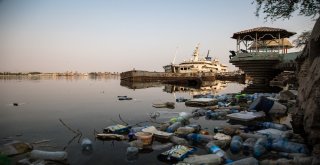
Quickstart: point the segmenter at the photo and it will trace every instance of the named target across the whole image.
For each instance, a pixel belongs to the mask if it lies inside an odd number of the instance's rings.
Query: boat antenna
[[[207,57],[208,59],[210,51],[211,50],[208,50],[206,58]]]
[[[173,65],[175,62],[176,57],[178,50],[179,46],[177,46],[176,49],[172,63]]]

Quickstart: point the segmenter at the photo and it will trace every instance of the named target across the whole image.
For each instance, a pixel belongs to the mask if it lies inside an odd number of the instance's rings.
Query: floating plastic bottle
[[[232,160],[228,158],[227,154],[218,146],[216,144],[214,141],[211,141],[207,143],[206,148],[208,149],[209,153],[212,153],[217,155],[225,160],[225,164],[226,163],[232,162]]]
[[[259,161],[255,158],[253,157],[249,157],[247,158],[242,159],[229,163],[226,164],[228,165],[259,165]]]
[[[135,147],[129,147],[127,148],[126,157],[128,161],[133,161],[138,159],[138,157],[139,149]]]
[[[292,153],[300,153],[309,154],[310,152],[306,145],[304,144],[297,143],[288,141],[288,140],[279,138],[281,139],[276,139],[272,141],[271,147],[273,150],[285,152]]]
[[[215,154],[207,154],[209,155],[204,155],[189,157],[184,159],[183,162],[184,163],[195,165],[200,165],[204,164],[217,165],[221,164],[223,162],[220,156],[219,156]]]
[[[258,139],[253,138],[249,138],[245,140],[242,145],[243,151],[243,152],[245,155],[249,155],[250,152],[253,151],[254,146],[257,140]]]
[[[271,128],[280,130],[284,131],[288,130],[288,127],[287,126],[283,124],[279,124],[271,122],[260,122],[262,123],[258,123],[258,126],[265,128]]]
[[[215,112],[210,110],[206,112],[206,119],[224,119],[225,117],[228,113],[225,111],[217,111]]]
[[[243,142],[241,137],[236,135],[237,136],[233,136],[230,144],[230,150],[232,153],[236,153],[240,152],[240,151],[242,148],[242,144]]]
[[[184,125],[180,122],[176,122],[174,123],[167,128],[166,131],[167,132],[172,133],[176,131],[179,127],[183,126]]]
[[[188,141],[189,140],[193,140],[191,141],[202,143],[200,142],[209,143],[207,142],[211,141],[215,139],[212,135],[205,135],[193,133],[189,134],[187,136]]]
[[[280,157],[290,158],[288,159],[293,159],[295,157],[306,157],[307,155],[308,154],[300,153],[292,153],[282,152],[278,152],[278,155],[282,156]]]
[[[176,134],[180,136],[186,135],[194,132],[195,130],[195,129],[191,127],[186,126],[184,127],[180,127],[175,131],[175,135]]]
[[[30,153],[30,158],[33,159],[51,160],[57,160],[59,161],[67,159],[67,152],[63,151],[48,151],[36,150],[32,150]]]
[[[257,139],[262,138],[266,138],[266,136],[262,135],[255,134],[249,133],[241,133],[238,135],[244,139],[250,138],[254,138]]]
[[[194,132],[199,132],[201,129],[201,125],[197,124],[190,124],[186,126],[194,128]]]
[[[92,141],[91,140],[87,138],[83,138],[81,142],[82,151],[87,153],[91,153],[93,150]]]
[[[188,141],[186,139],[177,137],[178,136],[171,136],[170,139],[171,142],[178,145],[188,145]]]
[[[259,138],[256,142],[253,149],[253,153],[254,157],[258,158],[259,157],[263,155],[267,150],[268,143],[267,138]]]

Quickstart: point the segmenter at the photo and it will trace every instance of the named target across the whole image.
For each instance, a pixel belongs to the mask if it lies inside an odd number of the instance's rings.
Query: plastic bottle
[[[249,133],[241,133],[238,135],[244,139],[250,138],[254,138],[257,139],[262,138],[266,138],[266,136],[262,135],[255,134]]]
[[[128,147],[127,149],[126,156],[128,161],[133,161],[138,159],[138,157],[139,149],[135,147]]]
[[[278,152],[278,156],[279,155],[286,158],[293,159],[295,157],[306,157],[307,155],[308,154],[298,153],[292,153],[282,152]]]
[[[243,152],[245,155],[249,155],[250,152],[254,150],[253,149],[257,139],[253,138],[249,138],[245,140],[242,145],[243,151]]]
[[[194,132],[195,130],[195,129],[191,127],[186,126],[184,127],[180,127],[176,130],[175,134],[182,135],[186,135]]]
[[[195,165],[209,164],[212,165],[218,165],[222,163],[222,158],[215,154],[207,154],[209,155],[204,155],[189,157],[184,159],[183,162],[183,163]]]
[[[288,141],[288,140],[279,138],[281,139],[276,139],[272,141],[271,147],[273,150],[285,152],[292,153],[300,153],[309,154],[310,152],[306,145],[304,144],[297,143]]]
[[[207,142],[211,141],[215,139],[212,135],[205,135],[193,133],[189,134],[187,136],[188,141],[189,140],[193,140],[191,141],[202,143],[200,142],[209,143]]]
[[[225,117],[228,113],[225,111],[218,111],[214,112],[210,110],[206,112],[206,119],[219,119]]]
[[[89,152],[89,153],[93,151],[92,141],[91,140],[87,138],[83,138],[81,142],[82,151],[85,152]]]
[[[199,132],[201,129],[201,125],[197,124],[190,124],[186,126],[194,128],[194,132]]]
[[[242,148],[242,144],[243,142],[241,137],[237,135],[235,136],[233,136],[230,144],[230,151],[235,154],[236,153],[238,153]]]
[[[164,123],[159,126],[159,131],[166,131],[167,129],[170,125],[170,123]]]
[[[267,138],[259,138],[256,142],[253,149],[253,153],[254,157],[258,158],[259,157],[263,155],[267,150],[267,147],[268,143]]]
[[[171,136],[170,139],[171,142],[178,145],[188,145],[188,141],[183,138],[180,138],[176,136]]]
[[[206,148],[208,149],[209,153],[215,154],[224,159],[225,160],[225,164],[226,163],[232,162],[232,160],[228,158],[226,153],[218,146],[216,145],[214,141],[211,141],[207,143]]]
[[[229,165],[259,165],[259,161],[255,158],[253,157],[250,157],[242,159],[226,164]]]
[[[284,131],[288,130],[288,127],[287,126],[283,124],[279,124],[271,122],[262,122],[257,124],[259,125],[257,126],[260,126],[264,128],[271,128],[280,130]]]
[[[59,161],[67,159],[67,152],[63,151],[48,151],[36,150],[32,150],[30,153],[30,158],[33,159],[51,160],[57,160]]]
[[[166,131],[167,132],[172,133],[176,131],[179,127],[183,126],[184,125],[180,122],[176,122],[174,123],[167,128]]]

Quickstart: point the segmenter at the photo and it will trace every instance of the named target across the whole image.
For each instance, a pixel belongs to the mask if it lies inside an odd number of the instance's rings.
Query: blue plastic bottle
[[[225,163],[229,163],[232,162],[232,161],[223,150],[212,141],[211,141],[207,143],[206,148],[208,149],[209,153],[211,153],[215,154],[224,159]]]
[[[257,158],[263,155],[267,150],[268,142],[267,138],[259,138],[256,142],[253,149],[253,156]]]
[[[271,128],[280,130],[284,131],[288,130],[287,126],[282,124],[279,124],[271,122],[261,122],[263,123],[258,123],[258,125],[264,128]]]
[[[233,137],[230,144],[230,151],[235,154],[236,153],[240,152],[240,151],[242,148],[242,144],[243,142],[241,137],[236,135],[237,136],[233,136]]]
[[[304,144],[297,143],[293,142],[291,142],[285,139],[280,138],[272,141],[271,148],[274,150],[283,152],[294,153],[300,153],[309,154],[310,152],[306,145]]]
[[[256,142],[256,139],[254,138],[250,138],[246,139],[243,143],[242,148],[243,148],[243,152],[245,155],[249,155],[251,151],[253,151],[254,146]]]
[[[176,131],[179,127],[183,126],[184,125],[180,122],[176,122],[174,123],[168,127],[166,131],[170,133],[172,133]]]
[[[202,143],[202,142],[207,143],[210,141],[214,140],[214,137],[211,135],[205,135],[193,133],[189,134],[187,136],[188,141],[189,140],[191,140],[195,142]]]

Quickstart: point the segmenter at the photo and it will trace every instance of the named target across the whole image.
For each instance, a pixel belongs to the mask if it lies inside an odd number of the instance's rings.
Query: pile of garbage
[[[163,151],[157,157],[159,161],[168,163],[181,165],[196,164],[208,164],[217,165],[221,164],[244,165],[258,165],[291,164],[295,165],[310,164],[315,164],[319,163],[318,159],[312,156],[311,148],[305,144],[304,138],[300,135],[294,133],[289,125],[278,123],[272,120],[272,116],[280,116],[287,115],[294,103],[296,93],[288,91],[278,94],[268,93],[244,94],[237,94],[209,95],[197,96],[193,101],[193,107],[198,99],[202,102],[200,104],[202,107],[204,98],[213,100],[207,106],[195,109],[190,112],[179,112],[173,117],[162,123],[151,122],[147,125],[142,125],[118,124],[109,126],[103,129],[102,133],[96,132],[95,134],[96,138],[103,141],[110,140],[114,140],[128,142],[127,153],[127,161],[134,161],[139,159],[139,153],[148,150],[158,150]],[[39,161],[44,160],[59,161],[67,159],[67,153],[63,151],[50,152],[46,151],[32,150],[32,147],[26,147],[29,149],[21,152],[30,152],[29,159]],[[195,120],[203,117],[209,122],[212,120],[225,120],[229,122],[223,126],[212,126],[213,129],[204,129],[201,125],[196,123]],[[92,152],[92,141],[87,138],[83,138],[81,144],[83,152]],[[150,120],[156,121],[162,114],[159,112],[150,114]],[[11,156],[1,146],[0,151],[1,155]],[[197,152],[201,150],[205,152]]]

